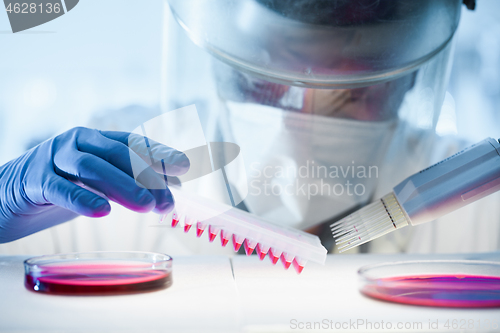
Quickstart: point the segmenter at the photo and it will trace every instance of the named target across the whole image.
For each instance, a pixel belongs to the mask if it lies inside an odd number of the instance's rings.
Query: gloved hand
[[[163,176],[154,171],[163,172],[162,169],[145,162],[154,154],[154,160],[164,160],[165,174],[172,176],[183,175],[189,168],[189,160],[185,154],[148,139],[148,152],[151,156],[144,156],[145,151],[138,151],[139,155],[127,146],[130,142],[144,140],[143,136],[122,132],[109,132],[80,128],[74,128],[33,148],[18,158],[0,167],[0,243],[9,242],[69,220],[79,215],[91,217],[101,217],[109,214],[111,209],[108,199],[118,203],[136,212],[147,212],[152,211],[162,214],[167,213],[173,209],[174,201],[171,193],[165,185]],[[142,171],[137,185],[133,172],[132,165]],[[102,193],[104,197],[94,193]]]

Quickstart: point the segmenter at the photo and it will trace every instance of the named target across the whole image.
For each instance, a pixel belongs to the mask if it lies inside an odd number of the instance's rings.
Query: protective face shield
[[[168,0],[173,15],[194,42],[215,56],[213,71],[220,105],[212,113],[217,116],[223,139],[240,145],[248,176],[248,195],[244,202],[249,210],[272,221],[304,229],[339,217],[355,207],[367,203],[377,190],[385,191],[407,175],[428,164],[430,150],[448,76],[451,41],[459,20],[461,2],[457,0],[429,1],[384,1],[310,0],[304,1],[270,0]],[[184,67],[193,65],[186,61],[177,65]]]
[[[401,0],[220,0],[168,0],[173,15],[195,43],[204,48],[217,58],[240,70],[248,72],[267,80],[297,86],[324,88],[365,86],[397,77],[416,69],[445,48],[455,32],[460,16],[460,0],[425,0],[421,1]]]

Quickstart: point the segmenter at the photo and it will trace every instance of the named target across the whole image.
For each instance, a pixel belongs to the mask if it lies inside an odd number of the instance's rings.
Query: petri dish
[[[425,261],[410,261],[394,262],[371,265],[362,267],[358,272],[360,279],[360,292],[369,297],[385,301],[406,304],[434,307],[473,308],[500,307],[500,262],[479,261],[471,260],[429,260]]]
[[[48,255],[31,258],[24,261],[25,275],[25,287],[29,290],[41,293],[65,295],[112,295],[137,293],[168,288],[172,283],[172,258],[166,254],[147,252],[89,252]]]

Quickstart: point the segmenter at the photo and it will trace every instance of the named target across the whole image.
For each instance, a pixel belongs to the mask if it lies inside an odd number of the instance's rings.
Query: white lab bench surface
[[[173,275],[174,283],[170,288],[159,291],[140,294],[116,296],[58,296],[35,293],[25,289],[23,263],[27,256],[0,256],[0,331],[78,331],[191,332],[312,332],[307,327],[316,325],[317,331],[324,332],[350,331],[355,332],[381,332],[392,331],[444,332],[467,331],[500,332],[500,309],[464,309],[434,308],[395,304],[379,301],[365,297],[358,292],[357,270],[363,265],[389,261],[439,259],[468,259],[500,261],[500,253],[457,255],[329,255],[325,266],[309,263],[301,274],[297,275],[293,269],[286,271],[281,266],[273,267],[267,258],[261,263],[256,256],[246,257],[200,256],[174,257]],[[466,321],[465,329],[460,330],[461,324]],[[386,329],[389,321],[393,329]],[[453,319],[457,325],[453,330]]]

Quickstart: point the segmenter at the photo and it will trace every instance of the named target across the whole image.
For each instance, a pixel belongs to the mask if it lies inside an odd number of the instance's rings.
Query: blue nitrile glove
[[[153,153],[155,160],[164,159],[165,173],[170,176],[183,175],[189,168],[189,160],[184,153],[149,140],[148,156],[143,156],[144,151],[140,151],[138,156],[129,146],[129,136],[144,140],[141,136],[124,132],[109,132],[80,128],[74,128],[33,148],[18,158],[0,167],[0,243],[9,242],[82,215],[90,217],[101,217],[109,214],[111,208],[108,200],[83,187],[92,189],[103,194],[109,199],[137,212],[147,212],[152,211],[162,214],[167,213],[173,209],[173,198],[165,184],[163,176],[155,172],[158,168],[145,163]],[[133,176],[132,163],[143,171],[138,179],[139,186]]]

